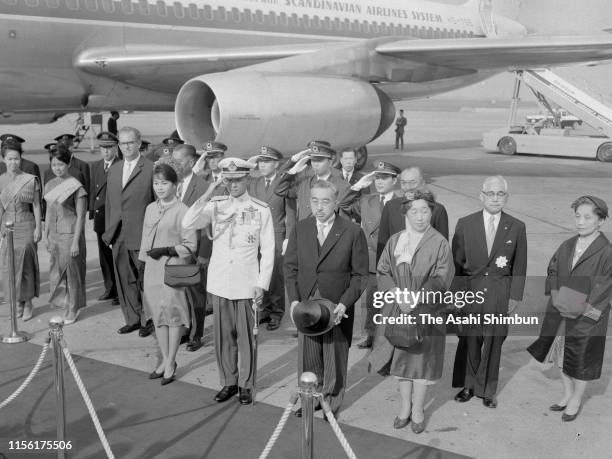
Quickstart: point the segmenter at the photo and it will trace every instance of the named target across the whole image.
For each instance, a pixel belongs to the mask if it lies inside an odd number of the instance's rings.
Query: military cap
[[[145,140],[141,140],[141,145],[139,151],[146,151],[151,143],[150,141]]]
[[[16,135],[7,133],[7,134],[0,135],[0,142],[4,143],[5,142],[11,141],[16,142],[20,144],[25,142],[26,141],[22,138]]]
[[[118,144],[118,138],[113,134],[109,132],[105,131],[97,135],[97,140],[99,141],[99,145],[102,146],[114,146]]]
[[[271,147],[267,146],[262,146],[260,150],[260,153],[257,157],[258,160],[269,160],[278,161],[283,158],[283,155],[277,150]]]
[[[213,141],[209,141],[204,144],[204,155],[207,157],[211,157],[224,155],[225,151],[227,150],[227,146],[222,143]]]
[[[44,146],[44,149],[50,152],[56,149],[57,149],[57,143],[53,142],[51,143],[49,143]]]
[[[75,135],[71,134],[62,134],[53,139],[58,143],[61,142],[67,145],[68,146],[72,145],[73,142],[75,138]]]
[[[386,174],[390,175],[394,177],[398,176],[401,172],[401,169],[394,165],[390,163],[382,161],[376,161],[373,163],[375,168],[374,172],[382,174]]]
[[[336,154],[335,150],[333,150],[328,142],[322,141],[311,141],[308,145],[311,152],[310,155],[312,157],[318,157],[322,158],[333,159]]]
[[[223,177],[230,178],[237,178],[247,176],[250,172],[254,165],[242,159],[229,157],[221,160],[218,165],[222,172]]]
[[[182,144],[185,142],[181,139],[176,137],[169,137],[162,140],[162,144],[168,147],[174,147],[180,144]]]

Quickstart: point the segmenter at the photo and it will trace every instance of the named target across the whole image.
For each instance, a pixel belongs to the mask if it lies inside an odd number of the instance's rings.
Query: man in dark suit
[[[263,146],[257,158],[257,165],[261,175],[250,180],[248,189],[249,195],[267,203],[272,215],[275,238],[275,255],[273,273],[269,289],[264,295],[263,303],[262,322],[269,322],[266,329],[271,330],[278,329],[285,311],[285,297],[283,267],[283,248],[286,244],[286,235],[292,231],[293,219],[287,220],[287,211],[290,205],[289,199],[276,195],[274,191],[281,178],[278,173],[279,161],[284,157],[281,153],[271,147]]]
[[[120,116],[118,112],[116,111],[111,111],[110,114],[110,118],[108,119],[107,126],[107,130],[116,137],[118,133],[117,122]]]
[[[41,175],[39,167],[37,164],[24,158],[22,154],[21,164],[20,169],[24,172],[36,176],[39,180],[39,184],[42,184]],[[19,136],[12,134],[4,134],[0,136],[0,145],[7,141],[16,141],[21,144],[25,143],[25,140]],[[6,166],[4,162],[0,161],[0,175],[6,172]]]
[[[146,337],[153,331],[153,325],[151,321],[146,322],[143,312],[141,296],[141,284],[144,265],[138,258],[140,249],[145,210],[154,199],[152,183],[153,164],[142,156],[139,151],[141,135],[137,128],[125,127],[119,130],[119,145],[125,158],[111,166],[107,175],[107,183],[104,242],[112,248],[114,269],[119,298],[126,324],[117,331],[121,334],[129,333],[139,329],[139,336]]]
[[[107,188],[107,175],[110,167],[119,161],[118,154],[118,140],[116,136],[109,132],[101,132],[97,137],[102,158],[91,165],[91,187],[89,191],[89,218],[93,220],[93,228],[97,236],[99,257],[99,261],[104,281],[105,291],[98,299],[100,301],[112,300],[112,305],[120,305],[117,293],[113,263],[112,251],[110,247],[103,241],[102,236],[105,231],[105,211]]]
[[[526,231],[524,223],[502,211],[508,199],[508,185],[501,175],[485,178],[480,196],[484,209],[458,220],[452,243],[452,248],[456,273],[453,289],[480,293],[485,298],[482,303],[475,302],[463,308],[462,315],[481,318],[480,324],[463,325],[455,362],[455,372],[465,372],[464,387],[454,398],[459,402],[466,402],[475,395],[482,398],[486,407],[493,408],[497,407],[496,397],[502,345],[508,332],[508,325],[484,325],[484,314],[504,317],[513,312],[523,296],[527,263],[527,246]],[[453,381],[461,380],[460,375],[454,374]]]
[[[340,153],[340,163],[341,167],[340,171],[344,180],[352,186],[356,184],[365,174],[359,171],[355,170],[356,158],[356,154],[354,150],[345,150]],[[360,198],[371,193],[371,189],[369,186],[360,190],[355,202],[359,202]],[[360,217],[358,213],[350,215],[353,220],[357,223],[360,223]]]
[[[349,347],[351,343],[354,318],[354,305],[364,290],[368,273],[368,255],[366,238],[359,226],[335,213],[335,209],[338,204],[338,191],[332,183],[322,180],[316,180],[309,191],[312,215],[299,221],[289,237],[284,266],[287,292],[292,310],[299,302],[313,298],[324,298],[337,305],[334,312],[336,326],[320,336],[308,336],[298,333],[298,372],[311,371],[317,375],[321,392],[336,415],[342,403],[346,382]],[[301,416],[301,408],[295,414]]]
[[[86,190],[90,190],[91,189],[89,164],[86,162],[77,158],[74,154],[73,149],[73,143],[75,136],[72,134],[63,134],[53,139],[58,143],[62,143],[68,147],[73,154],[69,166],[69,173],[80,181]],[[52,170],[49,167],[44,173],[43,179],[45,184],[54,177]],[[53,143],[45,145],[45,147],[49,152],[51,148],[55,148]]]
[[[205,253],[200,251],[205,250],[202,245],[209,245],[210,241],[205,231],[198,230],[198,250],[196,254],[200,267],[202,284],[188,289],[188,302],[190,307],[191,325],[189,332],[189,339],[186,345],[186,350],[192,352],[200,348],[203,344],[205,312],[206,304],[206,277],[210,255],[210,250]],[[177,190],[179,199],[190,208],[206,191],[210,185],[204,179],[193,173],[193,168],[199,159],[194,146],[187,144],[178,144],[173,147],[172,158],[177,163],[180,182]]]
[[[392,235],[405,229],[405,219],[401,212],[401,206],[404,196],[390,200],[384,207],[381,218],[378,239],[376,260],[378,261],[382,253],[387,242]],[[425,187],[425,182],[421,168],[417,167],[411,167],[403,170],[400,176],[400,188],[403,193]],[[435,229],[447,239],[449,234],[448,227],[448,216],[445,208],[441,203],[436,202],[432,213],[431,226]]]

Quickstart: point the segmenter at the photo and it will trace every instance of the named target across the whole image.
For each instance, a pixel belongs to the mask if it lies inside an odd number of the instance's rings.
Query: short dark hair
[[[50,162],[54,158],[68,165],[72,158],[72,154],[70,150],[66,145],[62,143],[58,143],[56,148],[50,151]]]
[[[173,154],[175,153],[179,153],[183,154],[188,157],[192,158],[195,162],[196,161],[200,158],[199,157],[194,146],[187,144],[179,144],[173,148]]]
[[[112,111],[110,112],[111,116],[115,116],[115,115],[119,116],[119,115],[118,111]]]
[[[0,151],[2,158],[4,158],[6,154],[7,151],[14,151],[18,152],[20,156],[23,154],[23,151],[21,143],[14,140],[7,140],[7,141],[1,143]]]
[[[355,157],[357,156],[355,151],[351,149],[345,149],[347,150],[342,150],[340,153],[340,158],[342,158],[346,152],[353,153],[353,154]]]
[[[178,177],[177,173],[173,167],[168,164],[164,163],[159,163],[154,166],[153,175],[154,177],[158,175],[162,176],[164,180],[169,181],[176,185],[178,182]]]
[[[413,202],[419,200],[425,200],[432,213],[435,206],[435,199],[433,193],[426,189],[417,189],[412,191],[407,192],[401,206],[401,213],[405,216],[411,207]]]

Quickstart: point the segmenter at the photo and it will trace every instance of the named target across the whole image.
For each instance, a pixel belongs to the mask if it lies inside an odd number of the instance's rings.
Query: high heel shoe
[[[33,316],[33,306],[30,302],[29,304],[25,304],[22,312],[22,316],[21,317],[24,322],[29,321]]]
[[[549,407],[549,410],[555,412],[559,412],[564,411],[567,405],[564,405],[554,404]]]
[[[174,366],[174,370],[172,375],[168,378],[163,377],[161,381],[161,385],[163,386],[169,384],[175,380],[175,376],[177,368],[177,363],[175,362]]]
[[[411,427],[412,431],[416,434],[418,434],[422,433],[425,429],[425,422],[426,420],[424,416],[423,421],[422,421],[418,423],[414,421],[414,417],[411,423]]]
[[[395,417],[393,425],[394,429],[400,429],[405,427],[410,421],[410,414],[407,418],[403,419],[398,416]]]
[[[164,373],[164,371],[158,372],[154,371],[149,374],[149,379],[153,380],[154,379],[158,379],[163,377]]]
[[[574,414],[568,414],[564,412],[562,415],[562,421],[565,422],[569,422],[574,421],[577,417],[580,411],[581,407],[579,407],[578,411]]]

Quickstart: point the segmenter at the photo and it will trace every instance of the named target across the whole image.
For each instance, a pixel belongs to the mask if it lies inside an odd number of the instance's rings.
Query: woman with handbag
[[[440,324],[421,323],[419,314],[427,314],[433,318],[444,316],[444,304],[434,304],[439,299],[422,298],[415,304],[402,301],[386,305],[383,315],[387,317],[398,317],[407,314],[417,319],[414,325],[385,326],[384,335],[375,338],[371,361],[375,369],[384,374],[391,374],[397,378],[402,401],[399,415],[394,419],[394,429],[404,428],[412,419],[411,427],[414,433],[421,433],[425,426],[424,408],[427,386],[439,380],[442,374],[445,344],[445,328],[444,321]],[[454,268],[450,245],[444,237],[429,225],[435,201],[431,192],[421,189],[406,194],[406,198],[402,204],[402,212],[406,220],[406,230],[393,235],[387,243],[377,266],[379,291],[406,291],[423,295],[438,291],[438,297],[450,287],[454,274]]]
[[[612,245],[599,229],[608,215],[608,207],[604,201],[594,196],[582,196],[572,203],[571,207],[575,213],[575,223],[578,234],[563,242],[550,261],[547,274],[545,293],[550,296],[539,337],[527,350],[536,360],[543,362],[554,343],[561,341],[559,348],[562,355],[558,364],[562,367],[561,378],[563,386],[563,393],[559,401],[550,407],[550,411],[563,412],[562,419],[565,423],[573,420],[577,417],[588,381],[599,379],[601,375],[612,292]]]
[[[161,384],[165,385],[174,381],[177,366],[175,360],[181,337],[189,326],[190,320],[186,289],[173,273],[180,270],[179,265],[189,271],[189,264],[193,262],[193,253],[196,249],[197,243],[195,231],[183,229],[181,223],[184,215],[188,209],[177,197],[178,176],[174,168],[168,163],[157,162],[153,172],[153,187],[157,200],[148,205],[145,213],[141,246],[139,259],[144,262],[143,295],[143,303],[146,312],[152,319],[155,326],[157,340],[163,359],[154,372],[149,375],[149,379],[161,379]]]

